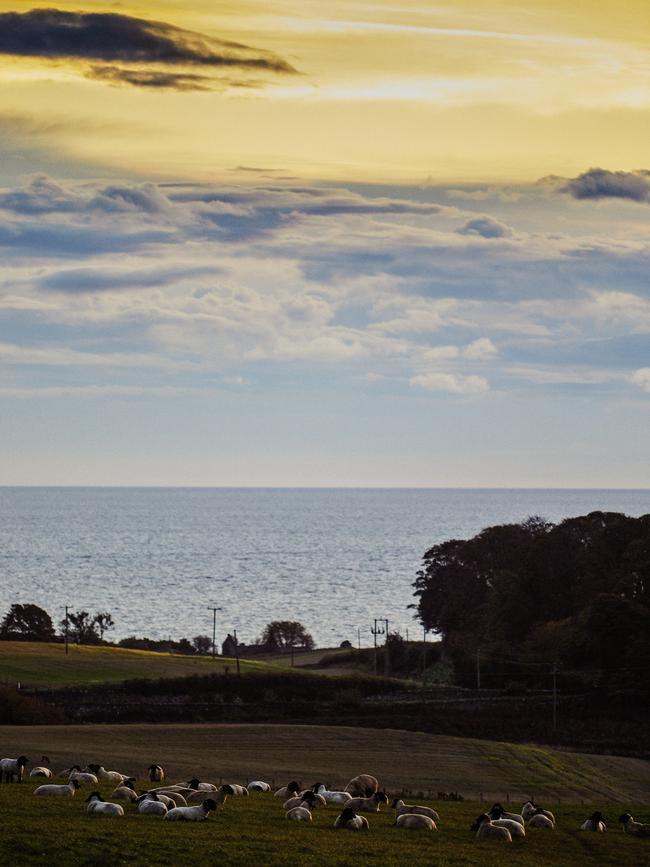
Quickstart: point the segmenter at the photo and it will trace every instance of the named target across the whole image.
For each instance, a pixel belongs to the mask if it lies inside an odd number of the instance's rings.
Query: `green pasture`
[[[384,867],[411,865],[463,865],[535,867],[539,865],[609,865],[637,867],[650,862],[650,840],[639,840],[624,834],[617,820],[622,807],[602,803],[553,807],[558,824],[554,831],[529,829],[526,838],[509,844],[478,841],[468,827],[486,805],[473,802],[429,802],[440,814],[439,832],[409,832],[394,827],[392,809],[369,815],[370,832],[362,833],[334,830],[333,822],[340,809],[333,805],[315,811],[313,824],[287,822],[280,801],[269,794],[254,794],[247,798],[231,798],[204,823],[167,823],[158,818],[140,815],[132,804],[121,819],[89,815],[84,802],[90,788],[82,787],[74,798],[38,798],[33,795],[34,782],[21,785],[0,787],[0,813],[3,817],[0,838],[0,863],[15,865],[68,865],[98,867],[117,865],[246,865],[323,865],[380,864]],[[608,832],[602,836],[579,831],[580,823],[597,806],[610,821]],[[634,815],[647,819],[648,814],[637,807]],[[112,787],[103,786],[103,794],[108,800]]]

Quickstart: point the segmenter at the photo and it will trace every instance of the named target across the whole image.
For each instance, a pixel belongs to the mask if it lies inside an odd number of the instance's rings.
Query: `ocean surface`
[[[176,639],[212,633],[212,615],[207,606],[217,606],[217,642],[235,627],[242,642],[251,643],[272,619],[300,620],[320,646],[335,646],[345,639],[371,645],[370,625],[373,618],[388,618],[389,629],[420,636],[420,629],[407,606],[412,602],[413,582],[424,552],[432,545],[449,538],[467,538],[487,526],[539,515],[553,522],[595,510],[618,511],[634,516],[650,512],[650,491],[628,490],[310,489],[135,488],[0,488],[0,617],[15,602],[39,604],[59,623],[66,603],[74,610],[111,611],[116,628],[106,636],[115,640],[131,635]]]

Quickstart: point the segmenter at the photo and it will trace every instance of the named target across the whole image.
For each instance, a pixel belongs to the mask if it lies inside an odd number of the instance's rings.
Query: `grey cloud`
[[[72,294],[77,294],[140,288],[154,288],[198,276],[223,273],[223,269],[211,265],[211,267],[196,267],[157,269],[146,271],[106,271],[90,268],[79,268],[61,271],[48,275],[40,280],[38,286],[43,289]]]
[[[464,235],[477,235],[487,239],[511,237],[513,233],[512,229],[504,223],[489,216],[481,216],[470,220],[457,230],[458,233]]]
[[[133,212],[142,211],[150,214],[161,213],[169,206],[169,201],[156,185],[149,183],[138,185],[116,184],[103,187],[87,186],[65,188],[45,175],[37,175],[23,188],[0,193],[0,208],[11,211],[17,214],[34,215],[52,213],[78,213],[90,210],[96,210],[108,212]]]
[[[200,90],[215,90],[216,81],[208,76],[170,71],[163,72],[123,68],[116,66],[92,66],[87,73],[87,77],[102,80],[114,84],[123,84],[148,88],[161,89],[171,89],[179,91]]]
[[[559,190],[579,199],[623,198],[638,202],[645,202],[650,201],[650,171],[642,170],[632,172],[618,171],[610,171],[599,168],[592,168],[569,181]]]

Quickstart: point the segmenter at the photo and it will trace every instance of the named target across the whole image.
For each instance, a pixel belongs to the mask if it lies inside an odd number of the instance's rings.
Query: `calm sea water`
[[[235,627],[242,642],[252,642],[271,619],[301,620],[321,647],[335,645],[347,638],[356,643],[358,627],[363,644],[371,645],[370,624],[373,617],[388,618],[392,629],[420,634],[408,605],[413,600],[411,586],[425,549],[447,538],[465,538],[492,524],[518,521],[537,514],[553,521],[595,510],[619,511],[635,516],[650,512],[650,491],[609,490],[273,489],[0,488],[0,614],[15,602],[34,602],[47,610],[58,623],[66,603],[77,609],[111,611],[115,621],[114,640],[133,634],[163,639],[212,633],[212,614],[206,606],[218,605],[218,640]]]

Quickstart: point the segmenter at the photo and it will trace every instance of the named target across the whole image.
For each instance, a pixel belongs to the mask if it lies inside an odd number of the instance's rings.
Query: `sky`
[[[650,291],[650,21],[645,0],[454,0],[444,3],[279,0],[275,2],[2,2],[0,6],[0,484],[528,487],[650,487]]]

